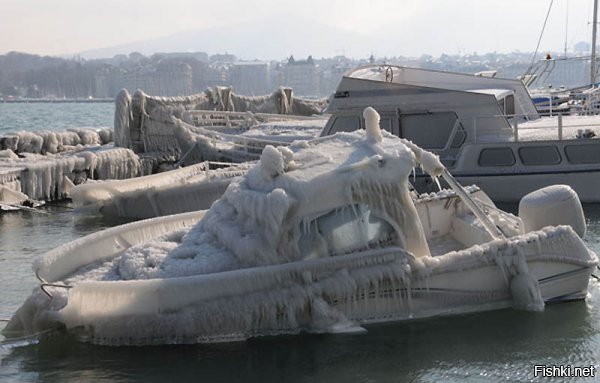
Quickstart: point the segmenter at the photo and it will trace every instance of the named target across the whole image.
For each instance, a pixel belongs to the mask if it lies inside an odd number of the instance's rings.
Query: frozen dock
[[[0,137],[0,186],[26,194],[30,199],[49,201],[62,199],[68,196],[72,187],[87,180],[122,179],[142,175],[141,159],[130,149],[114,147],[106,143],[111,141],[111,132],[106,130],[81,129],[76,131],[60,132],[20,132]]]

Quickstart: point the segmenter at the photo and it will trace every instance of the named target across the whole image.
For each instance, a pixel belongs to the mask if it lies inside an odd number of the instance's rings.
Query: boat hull
[[[53,299],[49,299],[39,290],[15,315],[7,327],[8,331],[38,331],[59,326],[78,336],[81,341],[109,345],[134,345],[219,342],[245,339],[257,336],[317,332],[355,331],[360,326],[510,307],[516,302],[512,281],[524,275],[532,281],[531,289],[539,292],[542,301],[555,302],[585,297],[590,276],[598,261],[569,226],[549,228],[504,240],[499,240],[434,257],[428,256],[417,258],[399,248],[385,248],[344,255],[185,277],[120,281],[82,281],[73,284],[70,289],[48,287]],[[199,212],[148,220],[110,229],[56,249],[38,269],[39,274],[52,281],[64,280],[67,271],[116,256],[126,248],[190,224],[203,215]],[[93,259],[83,260],[76,255],[91,247],[101,252],[110,249],[112,254],[95,254]],[[30,324],[32,309],[34,303],[41,312],[34,315],[34,324]]]
[[[600,160],[596,153],[600,152],[600,139],[571,140],[558,140],[465,144],[458,154],[451,170],[453,175],[458,182],[464,185],[477,184],[494,202],[517,202],[524,196],[533,191],[555,184],[569,185],[578,195],[582,203],[600,203],[600,195],[597,191],[597,187],[600,183]],[[418,192],[430,192],[439,190],[428,175],[418,174],[413,183]],[[552,152],[552,158],[528,158],[529,161],[537,161],[541,163],[527,164],[523,162],[522,154],[536,151],[545,150],[547,155]],[[493,160],[497,163],[481,163],[484,153],[491,153],[495,151],[502,153],[508,157]],[[553,163],[543,163],[548,162],[557,161]]]

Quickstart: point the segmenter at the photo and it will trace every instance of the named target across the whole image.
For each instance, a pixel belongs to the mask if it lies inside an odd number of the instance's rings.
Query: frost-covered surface
[[[0,185],[0,203],[11,204],[20,204],[28,199],[27,195],[17,191],[8,188]]]
[[[160,151],[168,153],[176,158],[182,154],[174,137],[172,118],[183,119],[187,112],[197,110],[212,111],[266,113],[290,115],[310,116],[316,114],[321,114],[326,105],[327,100],[307,100],[295,98],[291,89],[279,89],[270,95],[252,97],[237,95],[230,88],[220,87],[208,88],[204,93],[183,97],[159,97],[147,95],[140,91],[135,92],[131,98],[127,92],[121,91],[116,99],[115,122],[115,135],[119,146],[131,148],[138,153]]]
[[[75,186],[71,192],[71,197],[76,207],[97,210],[104,215],[128,218],[148,218],[197,210],[208,209],[223,193],[232,179],[247,172],[252,164],[241,164],[213,169],[208,162],[198,164],[157,174],[130,179],[88,183]],[[215,164],[221,167],[225,164]]]
[[[96,145],[105,145],[113,142],[113,130],[110,128],[76,128],[65,131],[21,131],[13,133],[0,137],[0,150],[10,150],[15,153],[20,154],[28,153],[41,154],[54,154],[76,149],[77,146]]]
[[[213,130],[201,127],[196,127],[176,119],[172,119],[172,129],[178,146],[182,154],[181,161],[187,164],[207,161],[230,162],[243,162],[256,160],[260,157],[262,149],[267,145],[272,145],[276,146],[289,144],[291,141],[283,141],[271,140],[268,136],[260,137],[247,137],[243,135],[223,133]]]
[[[94,250],[79,255],[73,248],[84,247],[85,239],[57,250],[35,263],[40,276],[54,283],[59,277],[73,289],[55,288],[53,300],[44,300],[41,292],[35,292],[7,326],[10,330],[32,331],[57,322],[81,334],[84,339],[103,344],[144,344],[219,341],[269,334],[356,330],[358,325],[468,310],[487,304],[512,302],[515,307],[533,310],[543,309],[543,301],[564,294],[585,294],[589,273],[598,260],[569,227],[560,227],[494,240],[454,195],[441,193],[414,206],[406,182],[417,161],[434,175],[441,172],[439,161],[432,154],[377,129],[379,117],[372,108],[365,111],[366,131],[339,134],[313,141],[297,142],[288,147],[266,146],[258,162],[246,175],[231,182],[225,193],[191,229],[184,224],[172,231],[165,228],[180,221],[179,216],[162,217],[152,231],[153,219],[89,237]],[[570,279],[562,291],[543,290],[537,280],[546,280],[581,268],[581,278]],[[427,239],[442,240],[448,235],[457,250],[432,257]],[[424,228],[422,217],[429,216]]]
[[[3,152],[12,152],[13,155],[0,155],[0,185],[22,192],[30,198],[49,201],[64,198],[68,195],[74,184],[80,183],[87,179],[120,179],[138,176],[141,171],[139,159],[131,150],[123,148],[115,148],[111,146],[83,146],[79,145],[70,151],[56,154],[45,154],[21,153],[21,156],[16,156],[9,148]]]
[[[527,194],[519,203],[519,215],[523,220],[525,230],[530,231],[537,230],[549,225],[569,224],[576,233],[582,238],[586,235],[586,225],[585,218],[582,206],[577,194],[572,188],[567,185],[552,185]]]
[[[261,124],[240,133],[242,136],[256,138],[260,138],[277,141],[290,142],[297,140],[309,140],[318,137],[329,119],[323,117],[322,119],[298,120],[292,120],[288,122],[274,122]]]

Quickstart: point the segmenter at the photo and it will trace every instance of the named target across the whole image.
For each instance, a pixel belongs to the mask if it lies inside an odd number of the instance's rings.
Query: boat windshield
[[[380,248],[396,242],[397,236],[393,228],[388,222],[374,214],[366,204],[355,204],[330,211],[307,223],[301,228],[302,232],[299,242],[299,246],[302,254],[306,254],[305,258],[317,258],[343,254],[373,248]]]

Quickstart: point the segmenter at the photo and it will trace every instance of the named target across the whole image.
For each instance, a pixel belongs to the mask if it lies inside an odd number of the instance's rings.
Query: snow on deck
[[[297,140],[310,140],[318,137],[329,119],[324,117],[318,119],[298,120],[280,121],[261,124],[251,128],[240,134],[246,137],[266,139],[273,141],[291,142]]]

